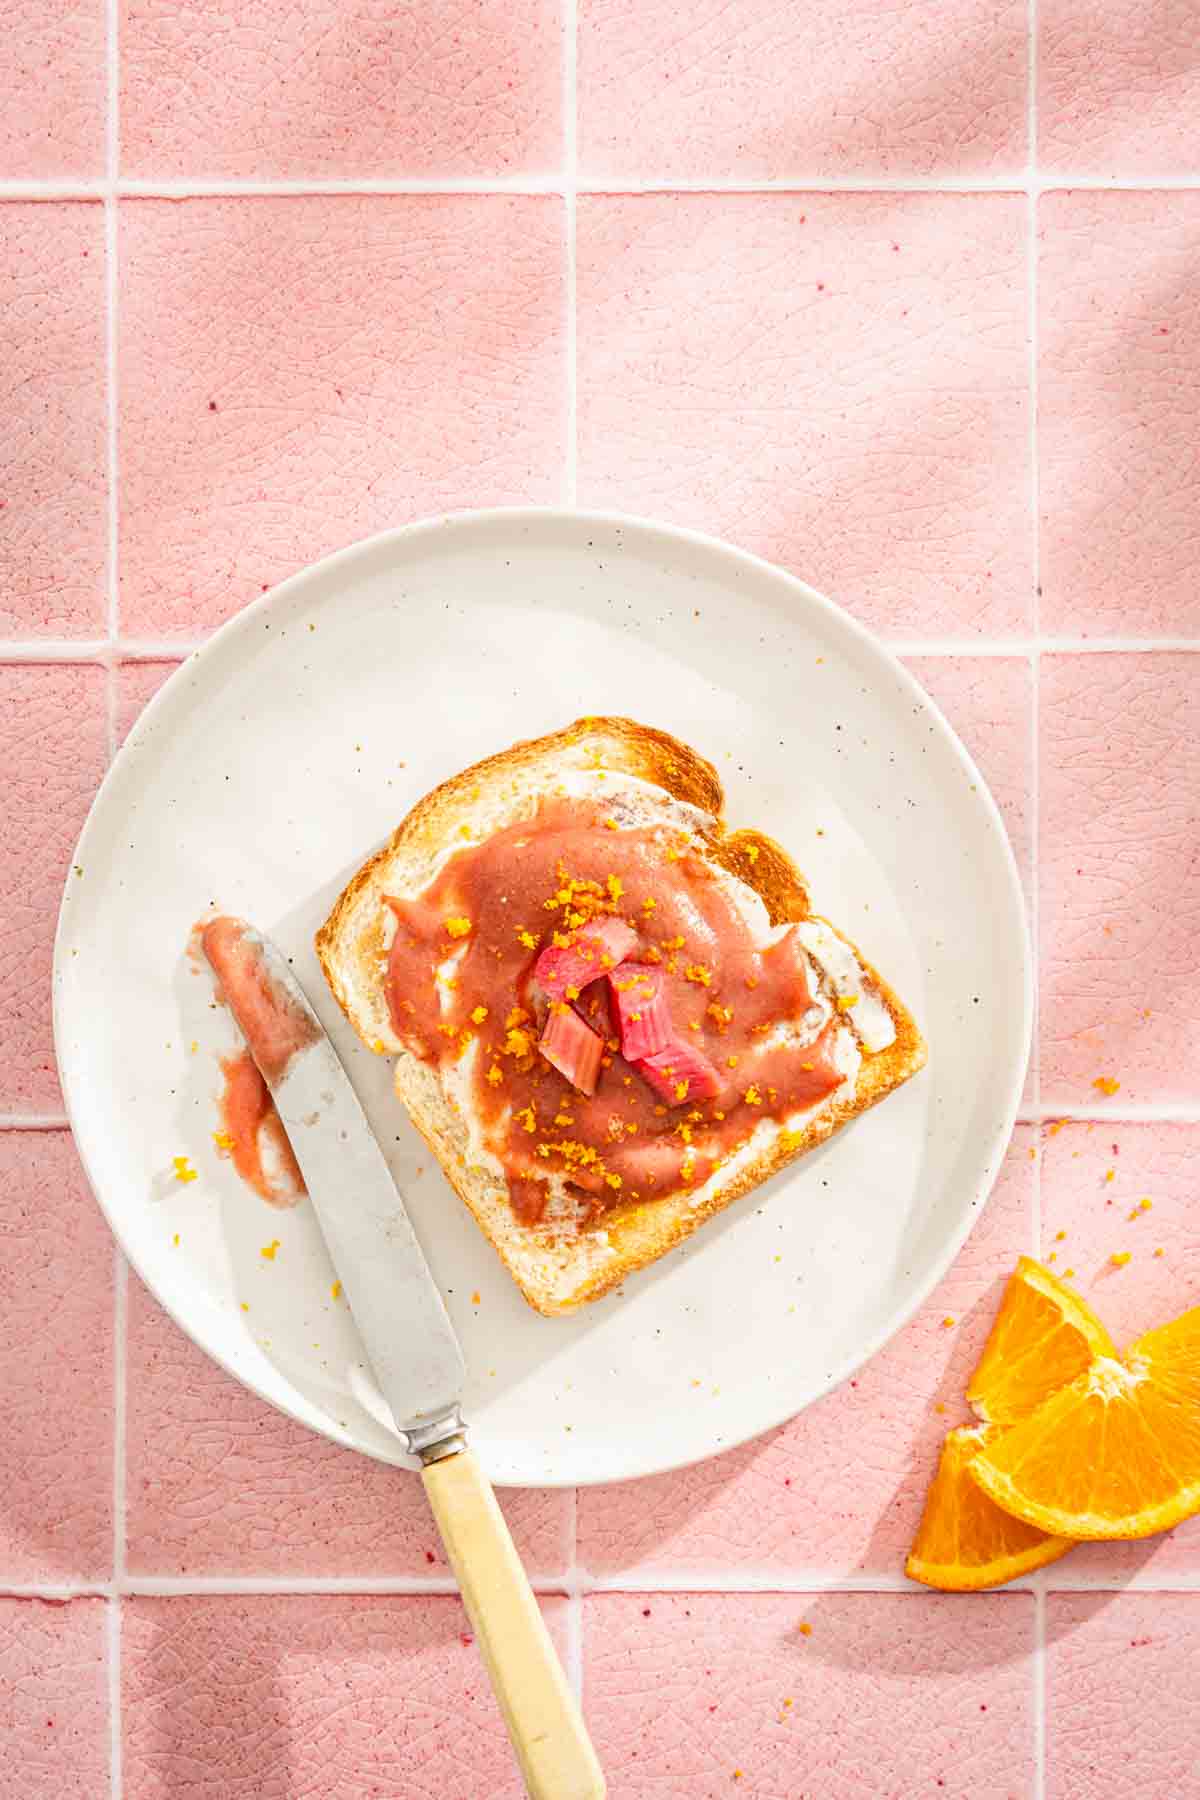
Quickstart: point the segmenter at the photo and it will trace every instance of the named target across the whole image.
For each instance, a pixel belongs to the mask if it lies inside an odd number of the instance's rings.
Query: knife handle
[[[470,1449],[424,1465],[422,1479],[530,1796],[535,1800],[602,1800],[607,1790],[604,1777],[535,1598],[491,1486]]]

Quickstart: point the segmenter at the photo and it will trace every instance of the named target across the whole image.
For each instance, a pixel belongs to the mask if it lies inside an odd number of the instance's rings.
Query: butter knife
[[[462,1351],[390,1170],[337,1054],[284,957],[267,938],[240,919],[210,920],[201,939],[225,999],[269,1088],[295,1154],[337,1274],[379,1385],[405,1446],[421,1463],[424,1488],[453,1569],[530,1796],[535,1800],[600,1800],[606,1791],[603,1774],[490,1483],[468,1445],[460,1407],[466,1371]]]

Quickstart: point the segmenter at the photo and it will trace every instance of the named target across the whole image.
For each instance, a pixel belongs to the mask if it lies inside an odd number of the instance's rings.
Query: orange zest
[[[1049,1535],[1001,1510],[966,1473],[984,1446],[1003,1435],[996,1427],[985,1426],[952,1430],[945,1438],[937,1471],[927,1495],[923,1515],[905,1567],[909,1578],[946,1591],[972,1591],[993,1587],[1039,1569],[1063,1556],[1072,1546],[1072,1540]]]
[[[1097,1356],[1115,1357],[1116,1351],[1101,1321],[1084,1301],[1046,1268],[1028,1257],[1021,1257],[1008,1283],[997,1317],[965,1394],[977,1416],[989,1424],[1006,1425],[1029,1417],[1047,1398],[1085,1372]]]
[[[1140,1538],[1172,1528],[1200,1509],[1200,1307],[1140,1338],[1123,1356],[1099,1353],[1082,1373],[980,1451],[968,1465],[968,1475],[995,1504],[1043,1532],[1080,1539]]]

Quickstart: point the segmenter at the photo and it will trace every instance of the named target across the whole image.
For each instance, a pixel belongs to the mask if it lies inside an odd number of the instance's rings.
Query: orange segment
[[[1169,1529],[1200,1510],[1200,1307],[1140,1338],[1123,1358],[1101,1353],[1084,1373],[980,1451],[967,1472],[989,1498],[1016,1517],[1051,1535],[1093,1539],[1138,1538]]]
[[[1097,1356],[1116,1356],[1115,1349],[1102,1323],[1086,1303],[1047,1269],[1030,1258],[1022,1257],[1009,1281],[993,1327],[967,1389],[967,1398],[979,1417],[992,1424],[1006,1424],[1029,1417],[1049,1396],[1081,1375]]]
[[[1002,1435],[996,1428],[953,1429],[944,1440],[939,1466],[928,1493],[922,1519],[905,1567],[908,1576],[929,1586],[950,1591],[969,1591],[996,1586],[1057,1560],[1072,1547],[1072,1540],[1049,1536],[998,1508],[968,1476],[967,1467],[984,1446]]]

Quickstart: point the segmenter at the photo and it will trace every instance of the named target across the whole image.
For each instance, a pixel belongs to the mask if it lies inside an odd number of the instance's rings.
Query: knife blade
[[[466,1373],[461,1347],[381,1149],[334,1047],[280,950],[245,921],[221,918],[204,927],[203,946],[226,1001],[267,1083],[301,1171],[332,1261],[379,1385],[410,1453],[427,1457],[443,1438],[449,1444],[463,1432],[460,1408]]]

